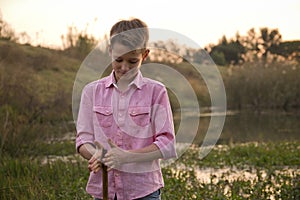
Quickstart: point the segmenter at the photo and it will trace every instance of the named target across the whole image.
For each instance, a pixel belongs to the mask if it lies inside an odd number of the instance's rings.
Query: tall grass
[[[1,179],[0,186],[0,199],[6,200],[11,199],[63,199],[90,199],[85,192],[86,177],[88,177],[88,170],[77,158],[76,162],[70,160],[68,161],[62,161],[58,160],[52,163],[46,162],[44,164],[37,160],[33,160],[29,157],[20,159],[12,159],[8,157],[3,157],[1,161],[0,175]]]
[[[249,107],[258,111],[265,109],[281,109],[288,110],[300,107],[300,65],[293,62],[271,63],[267,65],[263,63],[258,62],[256,63],[249,63],[239,67],[230,67],[224,75],[225,86],[228,99],[228,106],[231,108],[241,109]]]

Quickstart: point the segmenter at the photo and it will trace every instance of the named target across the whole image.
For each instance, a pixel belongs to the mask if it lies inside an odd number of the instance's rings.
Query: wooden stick
[[[103,186],[102,190],[103,188],[102,194],[103,192],[103,200],[108,200],[108,173],[107,166],[102,163],[102,182]],[[103,158],[106,152],[105,148],[104,150],[103,148],[102,157]]]

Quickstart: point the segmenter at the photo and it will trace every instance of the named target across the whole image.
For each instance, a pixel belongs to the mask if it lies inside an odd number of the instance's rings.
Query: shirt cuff
[[[164,159],[177,158],[177,155],[175,147],[175,140],[174,138],[172,139],[171,140],[165,137],[159,136],[157,139],[154,143],[159,149],[161,151],[163,158]]]
[[[76,149],[78,153],[80,151],[78,151],[80,146],[86,143],[90,143],[93,144],[94,142],[94,137],[92,133],[84,133],[80,132],[82,133],[78,133],[76,137]]]

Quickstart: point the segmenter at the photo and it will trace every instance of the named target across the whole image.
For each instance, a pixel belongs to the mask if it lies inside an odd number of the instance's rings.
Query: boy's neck
[[[115,83],[117,86],[119,90],[123,91],[123,92],[127,90],[130,84],[131,83],[133,82],[137,75],[137,74],[129,79],[122,78],[118,80],[117,79],[115,75],[115,73],[113,73],[114,75]]]

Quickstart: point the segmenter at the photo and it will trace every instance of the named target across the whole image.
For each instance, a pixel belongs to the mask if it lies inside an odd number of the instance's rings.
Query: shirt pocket
[[[112,107],[95,106],[94,105],[93,110],[96,114],[97,118],[99,122],[99,125],[102,127],[108,127],[112,126],[113,120],[113,116]]]
[[[136,125],[144,127],[145,126],[149,124],[150,124],[151,118],[150,120],[150,116],[151,108],[149,107],[129,107],[128,111],[131,118]]]

